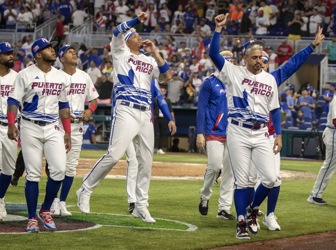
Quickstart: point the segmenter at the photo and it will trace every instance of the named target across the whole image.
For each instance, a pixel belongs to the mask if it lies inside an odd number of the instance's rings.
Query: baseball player
[[[97,107],[97,102],[98,94],[90,77],[87,73],[77,68],[77,53],[79,46],[75,44],[71,45],[64,45],[59,49],[58,56],[63,66],[63,71],[61,70],[69,79],[70,85],[67,92],[67,96],[69,101],[71,118],[71,149],[67,154],[67,159],[65,177],[62,183],[60,194],[60,198],[55,198],[55,199],[52,205],[51,211],[53,215],[69,216],[73,215],[66,209],[66,200],[72,185],[75,176],[81,149],[83,138],[83,121],[88,121]],[[87,110],[84,105],[86,99],[89,103]]]
[[[0,45],[0,138],[1,142],[0,147],[0,191],[0,222],[7,216],[7,212],[5,206],[4,198],[11,181],[13,174],[15,170],[15,166],[17,151],[17,142],[9,139],[7,135],[8,120],[7,119],[7,102],[8,96],[12,88],[17,75],[15,71],[11,69],[14,65],[14,50],[10,44],[6,42],[1,42]]]
[[[322,33],[322,28],[319,28],[314,41],[309,45],[294,55],[284,64],[276,70],[270,72],[274,77],[276,81],[278,87],[288,79],[291,75],[297,71],[308,58],[317,46],[319,46],[324,39],[324,35]],[[280,178],[276,184],[271,190],[268,195],[267,210],[267,214],[263,220],[263,224],[271,231],[278,230],[282,230],[276,219],[276,217],[274,214],[280,190],[281,180]],[[270,118],[268,125],[268,137],[273,145],[276,136],[273,124]],[[268,69],[269,63],[269,58],[267,53],[263,51],[262,67],[266,72]],[[280,176],[280,154],[274,155],[275,159],[275,167],[277,175]],[[253,183],[251,187],[252,189],[257,181],[255,167],[252,165],[251,169],[253,173],[249,175]],[[248,204],[252,202],[251,199]]]
[[[142,197],[142,193],[137,186],[137,183],[142,180],[137,179],[138,173],[138,164],[136,151],[138,150],[137,143],[132,141],[126,151],[127,170],[126,173],[126,190],[128,197],[128,209],[131,214],[135,208],[135,204],[138,199],[143,200],[147,199],[147,205],[148,203],[148,197]],[[162,112],[164,116],[168,121],[168,127],[172,136],[176,133],[176,126],[168,105],[163,96],[160,90],[157,80],[153,79],[151,82],[151,92],[153,99],[156,99],[159,108]],[[151,106],[152,112],[154,109],[152,101],[152,108]]]
[[[220,55],[219,50],[220,35],[222,28],[227,22],[229,13],[216,16],[215,20],[216,24],[215,32],[211,41],[209,53],[210,57],[220,72],[220,80],[227,83],[228,93],[229,124],[227,131],[227,144],[229,159],[233,171],[235,188],[234,197],[238,221],[236,236],[239,239],[250,239],[249,235],[246,229],[248,228],[250,232],[254,234],[258,232],[258,226],[256,217],[258,213],[260,205],[279,178],[276,174],[275,168],[268,167],[274,164],[274,158],[273,154],[279,153],[282,147],[281,134],[281,121],[277,87],[274,77],[261,69],[261,64],[263,47],[258,43],[251,43],[249,47],[245,50],[244,59],[247,66],[236,66],[227,61]],[[248,205],[249,187],[249,182],[248,177],[251,159],[253,161],[261,180],[261,184],[256,191],[252,204]],[[276,133],[276,138],[272,149],[270,141],[264,139],[267,132],[267,125],[269,117],[269,112],[271,114]]]
[[[143,198],[136,201],[135,209],[132,214],[146,222],[153,223],[154,219],[151,216],[147,208],[147,201],[152,162],[152,156],[154,148],[154,133],[152,119],[152,114],[150,110],[152,99],[150,90],[151,80],[154,78],[158,78],[160,74],[163,81],[169,80],[171,76],[168,65],[161,57],[153,42],[148,40],[143,41],[137,32],[129,31],[131,27],[144,22],[148,17],[146,13],[140,12],[136,18],[120,24],[113,31],[111,46],[111,54],[113,55],[114,67],[113,76],[114,82],[113,105],[113,109],[109,147],[105,155],[100,158],[89,173],[84,178],[81,188],[77,192],[79,210],[85,213],[90,213],[90,196],[93,190],[123,155],[131,142],[135,139],[139,142],[138,159],[139,165],[138,180],[141,180],[137,184]],[[140,52],[141,45],[151,56],[147,56]]]
[[[222,173],[222,178],[220,186],[220,192],[218,212],[217,217],[220,218],[233,220],[236,218],[230,213],[233,196],[233,177],[231,168],[228,160],[226,146],[226,138],[227,118],[228,112],[227,107],[226,88],[225,84],[218,79],[216,75],[212,75],[204,80],[199,93],[197,115],[197,135],[196,144],[199,149],[204,149],[206,147],[208,158],[208,162],[205,174],[204,175],[204,184],[200,192],[199,212],[203,215],[207,215],[208,211],[208,206],[212,193],[212,188],[221,170]],[[225,60],[232,62],[233,55],[231,51],[223,51],[221,54]]]
[[[7,112],[8,120],[8,137],[13,140],[18,140],[18,130],[15,124],[19,103],[22,107],[20,127],[20,135],[23,157],[25,161],[26,171],[26,178],[25,193],[28,210],[28,219],[27,232],[38,232],[39,228],[36,218],[40,219],[48,230],[55,231],[56,227],[50,212],[50,208],[63,180],[65,175],[66,159],[66,151],[70,150],[71,146],[71,139],[70,114],[69,105],[66,94],[66,90],[69,85],[67,78],[51,65],[56,59],[56,53],[52,46],[54,45],[44,38],[39,38],[32,45],[32,51],[36,64],[19,72],[17,77],[13,85],[14,89],[10,93],[8,99],[8,108]],[[45,197],[38,214],[36,214],[37,204],[39,192],[39,183],[41,175],[43,152],[49,164],[50,175],[47,182]],[[65,133],[59,128],[59,119],[61,119]]]

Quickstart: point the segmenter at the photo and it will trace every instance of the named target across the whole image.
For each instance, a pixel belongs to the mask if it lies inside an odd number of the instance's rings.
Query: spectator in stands
[[[171,20],[172,13],[167,4],[167,2],[162,2],[162,6],[159,11],[159,15],[162,19],[162,16],[165,20],[166,24],[170,24],[170,20]]]
[[[32,2],[31,6],[31,10],[33,14],[34,18],[34,22],[36,23],[36,27],[37,26],[43,23],[42,8],[40,3],[39,0],[36,0]]]
[[[330,83],[329,84],[329,90],[325,92],[323,96],[323,100],[325,100],[325,105],[323,111],[323,112],[328,113],[329,111],[329,105],[333,98],[335,94],[336,87],[336,83],[332,82]]]
[[[243,52],[244,47],[243,46],[240,38],[236,39],[235,39],[233,47],[231,50],[235,58],[236,57],[237,57],[238,54],[242,54]]]
[[[301,94],[300,98],[298,100],[297,104],[297,108],[303,112],[303,117],[306,118],[312,119],[312,112],[314,111],[315,107],[315,102],[313,98],[309,95],[309,91],[307,88],[303,88]]]
[[[28,6],[23,6],[20,8],[20,12],[17,17],[17,27],[18,31],[22,31],[24,32],[31,29],[33,26],[33,15]]]
[[[192,106],[195,102],[195,97],[197,94],[197,92],[195,86],[193,84],[193,73],[189,78],[184,84],[184,95],[183,101],[184,101],[188,104],[192,104]],[[195,74],[197,78],[197,73],[195,73]]]
[[[258,35],[267,35],[268,31],[268,27],[270,26],[270,22],[268,17],[265,15],[263,10],[259,10],[256,19],[256,30],[255,34]]]
[[[23,42],[22,47],[22,48],[25,52],[26,57],[28,55],[32,55],[31,48],[33,42],[32,39],[32,35],[27,35],[25,38],[25,42]]]
[[[206,25],[206,20],[205,18],[201,18],[200,21],[200,28],[203,33],[207,36],[211,36],[212,32],[210,27],[207,23]]]
[[[292,118],[296,117],[295,103],[293,98],[291,94],[292,91],[291,91],[290,87],[287,86],[286,88],[285,86],[286,101],[288,108],[291,111],[287,113],[289,114],[287,115],[294,117]]]
[[[283,13],[283,20],[282,20],[285,27],[288,28],[288,22],[292,20],[294,17],[295,10],[298,10],[297,5],[295,0],[289,0],[285,2],[282,9]]]
[[[184,31],[186,34],[190,34],[195,30],[198,20],[198,15],[191,9],[191,5],[187,5],[185,10],[184,19],[185,28]]]
[[[20,72],[23,68],[24,70],[24,64],[20,61],[19,61],[17,56],[14,52],[13,58],[14,62],[14,65],[12,69],[17,72]]]
[[[158,23],[157,18],[157,11],[155,5],[153,3],[149,3],[148,7],[146,11],[146,13],[148,16],[147,20],[144,23],[144,31],[149,33]]]
[[[278,7],[277,6],[274,1],[272,3],[271,1],[269,7],[271,8],[272,14],[271,12],[269,19],[270,17],[270,29],[271,29],[275,28],[278,22],[278,19],[280,15],[280,11]]]
[[[310,36],[315,36],[316,33],[318,29],[318,27],[322,26],[323,21],[321,17],[318,12],[318,8],[314,7],[313,9],[313,13],[310,17],[309,22],[309,30]]]
[[[278,68],[279,62],[278,55],[274,53],[273,48],[271,46],[267,46],[269,47],[266,47],[266,52],[268,53],[269,59],[269,69],[268,67],[269,72],[272,72]]]
[[[16,28],[17,18],[18,13],[17,13],[16,9],[14,9],[13,10],[12,5],[8,5],[7,11],[6,9],[4,12],[4,17],[6,21],[6,29],[14,29]]]
[[[190,69],[192,73],[197,73],[199,72],[201,68],[198,58],[196,56],[192,56],[191,58],[192,60],[192,64],[190,65]]]
[[[112,74],[113,70],[112,61],[110,60],[106,60],[104,63],[104,67],[101,71],[101,73],[106,75],[107,73],[108,75],[108,77],[111,82],[112,80]]]
[[[61,47],[64,42],[64,23],[65,17],[61,15],[59,15],[56,24],[56,28],[55,35],[57,40],[56,51],[58,51],[58,48]]]
[[[106,44],[103,49],[103,54],[100,56],[103,62],[108,61],[112,61],[112,57],[110,53],[111,49],[110,44]]]
[[[183,23],[184,19],[184,10],[183,5],[179,4],[177,10],[174,12],[172,20],[172,26],[177,26],[181,23]]]
[[[118,0],[118,6],[115,7],[115,14],[117,18],[116,19],[116,23],[117,25],[127,20],[125,18],[127,13],[127,12],[129,9],[129,7],[128,6],[124,4],[123,0]]]
[[[89,121],[89,122],[83,124],[83,144],[96,144],[96,133],[94,121],[92,117],[91,117]]]
[[[301,38],[301,28],[304,24],[304,22],[302,18],[301,17],[301,11],[296,9],[294,18],[290,21],[288,22],[289,32],[288,39],[293,39],[300,40]]]
[[[172,105],[179,105],[180,101],[180,98],[182,94],[184,84],[181,78],[179,77],[177,72],[175,71],[173,74],[172,79],[170,79],[167,83],[167,89],[168,95],[167,93],[167,98],[171,100]]]
[[[309,36],[308,28],[309,18],[310,17],[306,16],[304,11],[300,11],[300,15],[302,20],[303,20],[303,25],[301,27],[301,35],[305,37],[308,36]]]
[[[280,98],[280,103],[281,111],[285,113],[286,113],[286,117],[291,117],[291,110],[289,108],[287,101],[287,97],[286,93],[282,92],[284,93],[281,93]]]
[[[91,78],[92,81],[95,85],[97,81],[100,77],[102,77],[101,71],[97,67],[96,62],[92,60],[90,63],[90,67],[87,70],[87,72]]]
[[[64,16],[64,24],[68,24],[72,21],[71,16],[72,18],[73,9],[72,5],[68,2],[70,1],[62,0],[61,0],[58,6],[58,14],[62,16]]]
[[[180,34],[184,35],[187,34],[184,27],[183,23],[180,23],[177,28],[176,31],[174,28],[175,31],[174,34]]]
[[[327,42],[327,43],[324,50],[328,57],[328,64],[336,64],[336,34],[333,34],[331,40]]]
[[[266,4],[266,1],[260,1],[260,6],[258,10],[258,14],[260,10],[263,10],[264,16],[270,20],[275,16],[271,7],[269,6],[271,5]]]
[[[163,150],[163,146],[167,139],[168,125],[168,121],[164,116],[159,107],[157,103],[157,99],[155,97],[154,102],[154,123],[155,143],[155,148],[157,148],[157,154],[166,154]],[[164,99],[168,105],[169,111],[173,119],[174,122],[175,120],[174,112],[172,107],[171,100],[166,97],[167,90],[164,87],[160,87],[160,90]]]
[[[98,13],[96,15],[94,23],[95,22],[96,31],[99,33],[105,33],[106,29],[106,26],[107,18],[103,13],[102,11],[98,11]]]
[[[216,15],[216,7],[215,7],[216,5],[214,1],[210,1],[208,5],[208,7],[206,11],[205,12],[204,19],[205,17],[206,22],[210,27],[213,31],[215,26],[214,18]]]
[[[141,12],[145,12],[146,8],[146,6],[142,0],[138,0],[140,1],[137,1],[137,4],[136,1],[134,6],[135,14],[136,15],[137,15]]]
[[[293,49],[291,45],[289,44],[287,39],[284,39],[282,42],[282,44],[278,46],[277,51],[278,56],[279,66],[281,65],[288,60],[293,54]]]
[[[85,53],[88,58],[88,64],[91,65],[91,62],[94,61],[96,65],[99,69],[103,61],[101,57],[100,58],[99,53],[97,49],[91,48],[89,49],[85,52]]]
[[[102,76],[98,78],[95,84],[95,86],[99,95],[98,100],[97,98],[98,103],[112,104],[111,103],[112,91],[113,87],[113,83],[109,78],[110,74],[108,73],[104,73],[106,74],[102,74]]]
[[[15,50],[18,57],[18,60],[22,62],[24,62],[25,52],[25,51],[22,47],[22,41],[19,40],[16,44],[16,46]]]
[[[298,110],[297,115],[297,117],[295,121],[296,121],[296,127],[297,127],[299,128],[301,124],[303,124],[305,122],[304,117],[303,111],[302,110]]]
[[[200,61],[199,59],[199,64],[201,65],[202,69],[202,71],[207,71],[211,69],[212,67],[213,69],[213,64],[211,60],[207,51],[203,51],[203,57]]]
[[[233,2],[230,7],[229,10],[231,21],[234,25],[239,25],[241,21],[241,19],[243,15],[242,4],[237,0],[233,0]]]
[[[32,65],[34,65],[33,59],[34,60],[32,55],[27,55],[24,59],[24,67],[26,68]]]
[[[240,28],[240,34],[251,34],[252,32],[252,26],[253,28],[252,22],[250,17],[251,9],[249,9],[249,7],[245,5],[243,5],[243,15],[241,19]]]
[[[80,7],[80,8],[73,12],[72,17],[72,22],[74,27],[79,26],[84,23],[85,20],[88,16],[88,14],[84,11],[83,7]]]

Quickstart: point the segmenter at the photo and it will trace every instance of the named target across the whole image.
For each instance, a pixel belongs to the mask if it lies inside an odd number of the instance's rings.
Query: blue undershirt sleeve
[[[218,32],[214,32],[214,34],[212,38],[210,43],[209,54],[210,57],[213,62],[218,70],[221,71],[224,65],[225,61],[225,59],[221,56],[219,51],[220,45],[220,33]]]
[[[276,135],[280,135],[282,134],[281,125],[281,117],[280,108],[276,108],[278,109],[275,109],[270,112],[271,114],[272,120],[274,127]]]
[[[120,24],[114,29],[113,34],[113,35],[117,37],[120,33],[125,33],[133,27],[140,23],[139,19],[137,17],[133,19],[122,23]]]

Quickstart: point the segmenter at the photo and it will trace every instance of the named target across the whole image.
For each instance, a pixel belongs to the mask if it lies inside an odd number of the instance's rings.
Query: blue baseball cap
[[[50,42],[47,38],[39,38],[33,43],[31,47],[32,53],[35,59],[37,53],[41,51],[47,47],[51,46],[52,47],[56,46],[57,42],[55,41]]]
[[[314,87],[312,86],[308,86],[307,89],[309,91],[314,91]]]
[[[12,51],[14,51],[14,50],[11,45],[7,42],[1,42],[0,45],[0,54]]]
[[[80,46],[77,44],[70,44],[72,45],[67,44],[63,46],[59,49],[58,53],[58,57],[60,58],[63,57],[63,56],[67,50],[72,49],[73,49],[77,52],[76,53],[78,52]]]

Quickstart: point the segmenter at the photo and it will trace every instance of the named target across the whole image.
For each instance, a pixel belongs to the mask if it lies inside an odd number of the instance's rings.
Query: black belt
[[[43,121],[33,120],[32,120],[28,118],[22,116],[23,119],[31,122],[37,125],[41,126],[45,126],[50,124],[54,122]]]
[[[235,125],[250,129],[254,130],[258,130],[265,127],[266,126],[265,123],[256,122],[251,124],[246,123],[237,121],[238,120],[231,120],[231,123]]]
[[[7,123],[0,121],[0,125],[4,126],[8,126],[8,123]]]
[[[144,105],[138,104],[131,102],[122,100],[120,103],[122,105],[137,109],[141,110],[142,111],[149,111],[150,109],[151,108],[147,105]]]

